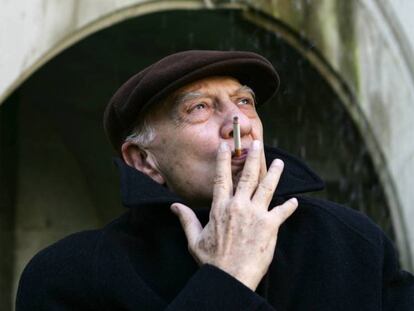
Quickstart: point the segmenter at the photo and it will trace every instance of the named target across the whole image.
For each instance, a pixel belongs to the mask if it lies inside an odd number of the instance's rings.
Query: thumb
[[[188,241],[189,245],[194,245],[203,228],[197,217],[191,208],[183,204],[179,203],[175,203],[171,205],[172,212],[178,217],[182,227],[183,228]]]

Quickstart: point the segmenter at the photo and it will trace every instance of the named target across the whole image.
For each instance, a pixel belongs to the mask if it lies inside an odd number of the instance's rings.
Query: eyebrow
[[[193,92],[190,92],[179,95],[175,98],[174,105],[176,107],[178,107],[182,104],[187,101],[193,100],[201,97],[208,96],[208,94],[200,92],[195,91],[191,91]],[[246,85],[244,85],[235,90],[231,96],[233,96],[238,93],[245,92],[249,92],[252,96],[254,100],[255,98],[255,94],[253,90],[249,87]]]
[[[196,99],[200,97],[206,96],[207,95],[201,92],[192,91],[194,92],[190,92],[179,95],[175,98],[174,102],[174,106],[177,107],[181,106],[184,102],[191,100]]]
[[[247,92],[251,94],[254,100],[256,97],[254,92],[249,86],[245,85],[244,85],[242,86],[234,92],[234,94],[242,92]]]

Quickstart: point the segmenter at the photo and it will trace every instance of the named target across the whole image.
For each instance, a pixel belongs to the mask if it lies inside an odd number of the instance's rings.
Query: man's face
[[[200,203],[210,202],[212,197],[214,176],[216,167],[216,156],[219,145],[225,140],[234,152],[233,131],[233,117],[238,115],[243,152],[241,157],[232,157],[232,167],[233,181],[236,185],[252,141],[256,139],[263,142],[262,127],[261,121],[256,111],[254,97],[251,89],[240,84],[236,79],[229,77],[210,77],[189,84],[175,92],[167,98],[166,102],[152,115],[151,123],[156,131],[156,138],[147,149],[148,153],[152,154],[159,172],[162,176],[169,189],[191,202]]]

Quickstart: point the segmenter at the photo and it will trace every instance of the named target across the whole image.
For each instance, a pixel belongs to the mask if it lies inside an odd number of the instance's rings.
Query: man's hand
[[[173,211],[179,218],[188,240],[189,251],[199,264],[211,264],[227,272],[254,291],[267,271],[272,260],[276,244],[278,230],[281,224],[294,212],[298,205],[297,199],[293,198],[269,211],[267,211],[283,169],[283,163],[280,159],[273,161],[266,175],[259,181],[262,152],[262,147],[260,141],[254,141],[249,151],[241,176],[234,194],[231,167],[231,154],[227,143],[221,144],[217,157],[217,165],[209,223],[203,228],[193,211],[189,207],[175,202],[171,207]]]

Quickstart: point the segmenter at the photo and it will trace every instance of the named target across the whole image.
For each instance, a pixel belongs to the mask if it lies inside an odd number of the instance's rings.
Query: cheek
[[[154,142],[153,149],[155,155],[160,169],[166,175],[174,176],[176,175],[185,176],[193,174],[208,175],[210,171],[214,171],[215,161],[220,138],[219,137],[217,127],[213,124],[208,124],[176,128],[166,128],[161,126],[159,130],[163,133],[158,136]]]
[[[262,124],[258,118],[253,118],[255,119],[251,119],[252,125],[252,135],[254,139],[258,139],[262,140],[263,138],[263,129]]]
[[[173,174],[179,170],[182,172],[185,171],[192,171],[198,168],[202,169],[203,163],[215,158],[217,143],[213,143],[212,141],[207,139],[199,132],[193,130],[191,134],[185,133],[177,133],[168,137],[164,136],[159,138],[154,146],[154,152],[159,160],[158,163],[162,168],[167,169]]]
[[[205,126],[198,128],[191,128],[191,130],[185,132],[181,137],[181,139],[177,139],[176,145],[181,147],[181,149],[186,151],[185,156],[194,160],[199,161],[208,160],[215,156],[218,146],[219,142],[219,138],[216,129]]]

